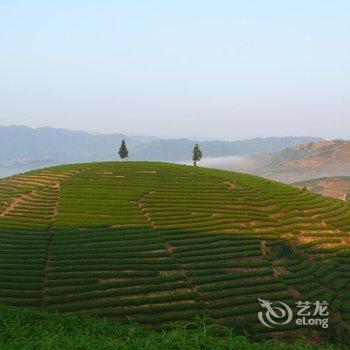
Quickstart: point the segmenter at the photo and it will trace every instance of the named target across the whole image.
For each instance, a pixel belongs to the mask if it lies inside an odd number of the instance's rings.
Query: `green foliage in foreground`
[[[199,320],[195,328],[189,331],[186,327],[174,327],[168,330],[157,331],[144,329],[135,325],[120,325],[110,320],[96,319],[86,316],[82,317],[61,315],[44,311],[36,311],[21,309],[5,306],[0,306],[0,349],[7,350],[24,350],[35,349],[50,350],[54,349],[65,350],[84,350],[153,349],[165,350],[170,349],[188,350],[197,349],[216,349],[281,350],[288,349],[292,350],[315,349],[331,350],[336,348],[332,346],[306,345],[302,340],[298,340],[292,344],[274,341],[255,343],[242,336],[235,335],[230,329],[220,327],[220,336],[214,335],[211,327]]]

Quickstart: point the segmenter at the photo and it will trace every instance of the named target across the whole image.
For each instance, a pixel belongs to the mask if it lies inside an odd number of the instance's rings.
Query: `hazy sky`
[[[100,132],[118,132],[144,134],[166,137],[188,137],[206,139],[238,139],[254,137],[296,135],[350,138],[350,0],[241,0],[178,0],[174,1],[160,0],[49,0],[0,0],[0,125],[19,124],[31,126],[49,126]]]

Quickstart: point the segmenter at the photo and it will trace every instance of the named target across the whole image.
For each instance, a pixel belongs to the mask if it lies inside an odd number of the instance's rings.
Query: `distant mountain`
[[[0,126],[0,164],[5,165],[21,164],[28,162],[44,160],[49,160],[54,163],[81,162],[96,160],[102,160],[115,159],[117,152],[117,148],[122,139],[125,139],[128,145],[132,148],[141,143],[148,142],[156,139],[152,137],[140,136],[129,137],[123,134],[97,135],[93,135],[85,132],[45,127],[35,129],[23,126]]]
[[[194,144],[198,142],[206,157],[243,156],[276,151],[292,146],[322,139],[309,137],[279,137],[261,138],[239,141],[210,141],[202,142],[186,139],[160,139],[150,136],[130,136],[123,134],[95,135],[84,132],[44,127],[35,129],[24,126],[0,126],[0,177],[21,171],[24,171],[50,165],[79,162],[100,161],[118,159],[117,152],[121,140],[125,139],[128,147],[131,160],[153,160],[175,162],[181,162],[190,161]]]
[[[335,176],[343,176],[350,175],[350,141],[345,141],[336,140],[332,141],[313,142],[305,145],[300,145],[288,148],[284,150],[260,157],[255,157],[258,164],[253,172],[269,178],[285,182],[292,182],[303,181],[316,178]]]
[[[239,141],[206,141],[202,142],[194,140],[184,139],[170,139],[162,140],[158,139],[153,141],[136,146],[132,151],[133,159],[144,160],[181,161],[185,161],[191,159],[192,150],[195,143],[199,143],[205,157],[217,157],[240,156],[244,156],[269,152],[279,151],[287,147],[308,143],[314,141],[318,141],[322,140],[321,138],[309,137],[271,137],[267,138],[257,138]]]

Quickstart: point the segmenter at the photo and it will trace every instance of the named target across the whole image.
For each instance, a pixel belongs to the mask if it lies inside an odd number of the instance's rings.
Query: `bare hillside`
[[[343,176],[345,177],[327,177],[323,178],[304,181],[295,183],[296,186],[301,188],[306,187],[310,191],[321,194],[327,196],[343,200],[349,200],[350,184],[350,177]]]
[[[251,172],[273,179],[289,183],[324,177],[342,176],[350,175],[350,141],[324,141],[320,142],[314,142],[304,145],[300,145],[288,148],[284,150],[267,155],[256,157],[256,168]]]

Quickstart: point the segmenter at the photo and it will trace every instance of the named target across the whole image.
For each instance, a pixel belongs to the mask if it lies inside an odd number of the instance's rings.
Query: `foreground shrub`
[[[176,326],[161,330],[147,330],[132,324],[128,325],[120,325],[112,320],[97,320],[91,317],[66,316],[44,311],[36,311],[20,309],[6,306],[0,306],[0,350],[32,350],[36,349],[55,350],[101,350],[138,349],[161,350],[173,349],[184,350],[204,349],[265,350],[282,350],[286,349],[297,350],[336,349],[329,345],[307,345],[302,339],[296,340],[293,344],[275,341],[252,342],[245,337],[234,334],[232,330],[228,328],[209,325],[203,320],[198,319],[194,324],[180,327]]]

